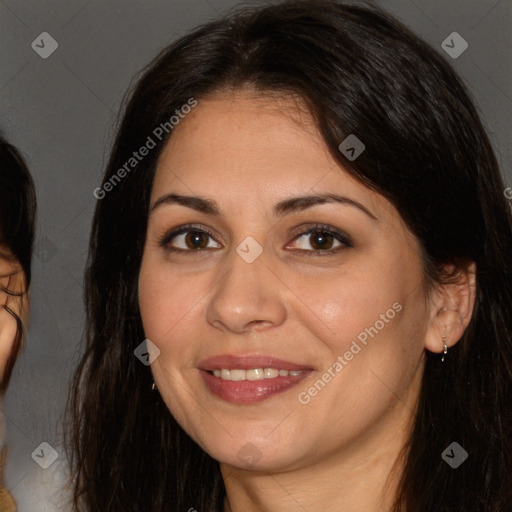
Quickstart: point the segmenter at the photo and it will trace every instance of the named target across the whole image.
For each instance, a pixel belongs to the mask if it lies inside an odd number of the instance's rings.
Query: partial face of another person
[[[217,94],[203,100],[178,124],[159,160],[152,190],[149,222],[139,279],[139,300],[145,334],[161,351],[151,367],[157,388],[176,420],[200,446],[223,464],[267,470],[290,470],[345,456],[379,437],[393,439],[412,414],[420,386],[426,338],[433,314],[425,289],[419,246],[394,207],[383,197],[356,181],[333,159],[307,111],[290,98],[239,91],[235,94]]]
[[[24,273],[18,261],[16,261],[9,249],[0,245],[0,307],[0,340],[0,382],[3,378],[6,364],[13,348],[18,329],[16,319],[3,306],[5,305],[25,323],[28,315],[28,305],[26,293],[24,296],[26,283]]]

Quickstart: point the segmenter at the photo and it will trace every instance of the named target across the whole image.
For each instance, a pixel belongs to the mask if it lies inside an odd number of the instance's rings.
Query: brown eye
[[[185,243],[189,249],[201,249],[207,247],[209,235],[206,233],[198,231],[189,231],[185,238]]]
[[[322,249],[331,249],[333,245],[334,241],[334,237],[330,234],[325,232],[320,231],[316,231],[309,234],[311,246],[315,249],[321,250]]]
[[[207,231],[194,226],[184,226],[168,234],[160,241],[160,245],[170,252],[192,252],[205,249],[220,248],[220,244],[215,241],[213,235]]]
[[[343,231],[328,225],[317,224],[312,226],[306,231],[299,232],[293,240],[293,249],[298,251],[307,256],[317,255],[319,256],[337,253],[345,249],[353,247],[353,243],[351,237]]]

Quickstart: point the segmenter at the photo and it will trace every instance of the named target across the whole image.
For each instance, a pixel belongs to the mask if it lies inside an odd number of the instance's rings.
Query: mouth
[[[268,399],[289,389],[297,384],[313,371],[313,368],[268,356],[237,356],[226,355],[210,358],[201,362],[198,369],[208,390],[215,396],[227,402],[242,404],[249,404],[259,402]]]

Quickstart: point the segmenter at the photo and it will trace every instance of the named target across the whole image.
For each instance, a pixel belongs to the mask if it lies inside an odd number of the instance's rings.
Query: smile
[[[235,381],[242,381],[246,380],[250,381],[254,381],[266,379],[273,379],[277,377],[297,376],[304,372],[302,370],[288,371],[288,370],[272,368],[256,368],[247,370],[241,369],[216,369],[212,371],[213,375],[224,380]]]
[[[240,404],[250,404],[262,401],[275,396],[293,387],[313,372],[312,368],[301,364],[283,360],[272,355],[250,354],[233,355],[229,354],[222,354],[201,361],[198,366],[199,372],[208,391],[216,397],[228,402]]]

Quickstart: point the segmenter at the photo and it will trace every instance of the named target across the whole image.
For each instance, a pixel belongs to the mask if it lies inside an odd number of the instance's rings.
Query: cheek
[[[343,387],[349,389],[355,382],[367,391],[367,398],[370,404],[375,393],[386,391],[379,378],[398,388],[405,386],[415,371],[422,354],[425,325],[425,314],[422,287],[417,285],[421,280],[421,265],[409,254],[407,259],[401,258],[403,265],[396,265],[396,259],[386,254],[374,255],[369,258],[317,279],[310,278],[297,287],[297,296],[306,298],[309,308],[296,309],[302,311],[299,323],[304,324],[319,342],[316,346],[324,355],[323,360],[328,367],[336,362],[339,356],[343,357],[341,373],[345,375],[339,382],[344,381]]]
[[[385,315],[389,310],[388,317],[393,318],[396,312],[392,307],[400,295],[396,281],[383,279],[386,273],[379,270],[372,272],[371,267],[366,266],[364,272],[356,268],[344,269],[336,273],[314,278],[302,279],[294,291],[299,301],[295,309],[300,315],[299,323],[309,325],[309,329],[338,355],[348,350],[352,342],[359,336],[364,339],[365,329],[372,327],[377,322],[382,322],[379,315]]]
[[[158,340],[162,341],[167,333],[174,328],[184,316],[192,311],[199,298],[203,295],[198,283],[192,277],[180,278],[165,265],[148,258],[143,260],[139,276],[138,293],[140,311],[145,333],[149,338],[154,337],[158,345]]]
[[[325,386],[313,384],[314,388],[301,389],[311,400],[311,404],[319,418],[324,414],[330,418],[330,423],[345,426],[347,436],[353,435],[372,424],[396,403],[397,397],[407,403],[405,396],[417,373],[423,350],[422,338],[425,324],[421,306],[423,300],[420,291],[408,295],[406,286],[398,287],[395,279],[394,285],[375,282],[370,294],[360,287],[345,285],[337,295],[319,294],[311,297],[312,303],[318,304],[319,317],[323,322],[316,322],[318,329],[315,334],[321,341],[321,347],[326,348],[323,372],[319,372],[318,378],[330,382]],[[338,436],[338,427],[328,428],[326,435]],[[329,324],[329,330],[324,329],[325,324]]]

